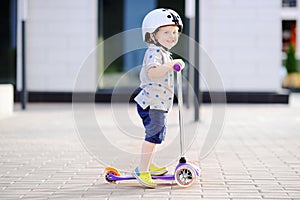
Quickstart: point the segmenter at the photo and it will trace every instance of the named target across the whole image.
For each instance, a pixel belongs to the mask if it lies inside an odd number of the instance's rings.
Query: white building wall
[[[28,91],[57,92],[72,92],[77,74],[80,66],[91,50],[95,48],[97,44],[97,0],[28,0],[28,14],[26,30],[26,51],[27,83]],[[96,87],[97,69],[96,62],[93,62],[94,66],[90,67],[86,76],[86,82],[80,86],[83,91],[94,91]],[[20,58],[18,58],[18,83],[19,89],[21,84],[20,75]]]
[[[239,0],[201,0],[200,7],[200,42],[207,51],[208,55],[211,57],[220,73],[226,91],[278,91],[281,86],[280,78],[281,56],[281,0],[253,0],[249,1]],[[201,67],[202,76],[206,79],[212,78],[210,71],[202,62]],[[207,89],[203,81],[201,84],[202,91]]]

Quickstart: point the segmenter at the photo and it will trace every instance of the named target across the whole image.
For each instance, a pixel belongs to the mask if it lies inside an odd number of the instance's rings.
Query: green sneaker
[[[151,177],[150,172],[139,172],[138,168],[137,168],[133,171],[132,175],[137,179],[139,183],[146,187],[153,188],[157,187],[155,182]]]
[[[166,167],[159,167],[154,164],[151,164],[149,168],[150,174],[153,176],[160,176],[166,174],[168,171]]]

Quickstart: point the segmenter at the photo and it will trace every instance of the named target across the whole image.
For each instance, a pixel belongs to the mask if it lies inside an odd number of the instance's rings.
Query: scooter
[[[172,67],[177,73],[177,83],[178,97],[179,116],[180,138],[180,145],[181,157],[175,169],[174,174],[167,174],[160,176],[152,176],[152,179],[164,180],[169,181],[173,181],[175,180],[178,185],[182,187],[189,187],[195,182],[197,177],[200,176],[200,169],[195,165],[187,162],[183,153],[184,139],[183,119],[182,112],[183,103],[182,92],[182,85],[181,68],[181,64],[176,64]],[[117,168],[111,167],[107,167],[105,170],[105,180],[109,183],[116,183],[117,181],[130,180],[136,179],[131,175],[122,175]]]

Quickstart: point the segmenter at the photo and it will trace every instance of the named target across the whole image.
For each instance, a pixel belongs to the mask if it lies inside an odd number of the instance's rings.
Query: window
[[[282,0],[282,7],[297,7],[297,0]]]
[[[283,52],[287,52],[288,49],[290,44],[292,44],[296,49],[296,20],[283,20],[282,23],[282,50]]]

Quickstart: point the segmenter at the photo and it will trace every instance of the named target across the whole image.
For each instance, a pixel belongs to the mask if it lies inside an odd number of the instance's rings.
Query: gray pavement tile
[[[127,200],[134,199],[141,199],[142,197],[142,195],[138,195],[132,194],[134,195],[130,194],[122,194],[118,195],[112,194],[111,195],[109,198],[109,200],[113,200],[124,199],[124,200],[129,199]]]
[[[27,194],[30,195],[41,195],[45,194],[46,195],[50,195],[54,193],[55,191],[56,190],[48,189],[40,189],[34,188]]]
[[[158,193],[154,192],[152,193],[145,193],[141,196],[144,198],[155,198],[153,199],[159,198],[163,198],[161,197],[167,198],[171,195],[170,194],[169,192],[164,192]]]
[[[202,184],[201,187],[203,190],[208,189],[216,189],[214,190],[226,189],[229,187],[225,185],[216,185],[208,184],[210,185],[204,184]]]
[[[270,185],[274,185],[272,184],[277,185],[279,184],[279,180],[278,182],[275,178],[270,178],[268,179],[256,179],[252,180],[254,184],[261,185],[266,185],[264,184]]]
[[[211,193],[216,194],[223,193],[221,194],[225,193],[228,193],[228,190],[226,189],[204,189],[202,188],[201,190],[203,194],[213,194]]]
[[[197,194],[183,193],[179,193],[177,194],[170,194],[169,197],[171,199],[178,198],[193,199],[199,199],[203,196],[201,194]]]
[[[96,176],[80,176],[82,177],[76,176],[72,176],[67,178],[68,179],[67,182],[70,183],[92,183],[96,180]]]
[[[296,192],[298,191],[286,191],[289,196],[293,196],[294,198],[296,195],[298,199],[300,196],[300,191]]]
[[[1,200],[13,200],[20,199],[20,195],[16,194],[11,194],[7,195],[5,194],[1,194],[0,197]]]
[[[24,190],[25,191],[29,191],[36,186],[27,185],[23,185],[19,186],[20,185],[13,185],[15,184],[5,187],[5,189],[3,190],[8,191],[16,191],[16,190],[20,191]]]
[[[286,200],[292,200],[292,198],[287,196],[276,196],[270,195],[268,196],[263,196],[263,199],[271,199],[275,200],[279,199]]]
[[[112,191],[87,191],[83,192],[83,197],[93,197],[97,196],[108,197],[112,194]]]
[[[24,195],[26,196],[21,196],[20,199],[24,200],[22,199],[33,200],[44,200],[48,199],[47,196],[43,195],[45,196],[37,195]]]
[[[295,186],[300,188],[300,181],[298,180],[291,180],[287,181],[278,181],[279,184],[283,187]]]
[[[186,196],[186,197],[171,197],[171,198],[169,198],[169,200],[187,200],[187,199],[193,199],[194,197],[191,196]],[[200,199],[200,197],[196,199]],[[202,198],[201,198],[202,199]],[[212,200],[212,199],[211,200]]]
[[[293,185],[293,186],[284,187],[283,186],[284,190],[289,191],[300,191],[300,187],[298,186]]]
[[[288,197],[288,193],[284,191],[276,191],[278,192],[274,191],[275,192],[271,191],[273,192],[261,192],[262,196],[266,198],[270,198],[270,196],[274,196],[281,197],[285,198]]]
[[[133,200],[137,199],[141,199],[143,197],[139,196],[129,196],[125,197],[121,196],[112,196],[108,198],[110,199],[108,200],[129,200],[133,199]]]
[[[295,171],[290,171],[292,172],[280,172],[272,173],[273,176],[277,178],[282,177],[293,177],[298,176],[299,178],[299,174]]]
[[[103,183],[95,183],[89,187],[89,189],[93,189],[98,190],[98,189],[103,190],[112,190],[118,188],[120,188],[119,184],[111,184],[105,183],[101,182]]]
[[[219,193],[215,194],[205,194],[201,195],[202,197],[207,198],[225,198],[223,199],[229,198],[229,195],[226,193],[222,194],[224,193]]]
[[[231,185],[227,187],[229,191],[230,190],[240,190],[242,191],[246,189],[249,190],[258,190],[258,187],[255,185]]]
[[[0,195],[1,197],[12,196],[19,196],[28,194],[30,191],[31,190],[2,190]]]
[[[179,195],[180,196],[184,195],[195,196],[200,196],[205,193],[201,192],[203,191],[197,190],[185,190],[185,188],[181,188],[177,190],[171,190],[169,195],[171,196],[175,196]]]
[[[241,198],[237,197],[238,198],[232,197],[234,198],[230,198],[230,200],[255,200],[262,199],[262,197],[257,197],[259,198],[253,197],[251,197],[247,198],[249,197],[244,198],[246,197]]]
[[[257,188],[260,190],[266,189],[275,190],[280,190],[283,188],[281,186],[269,185],[257,185]]]
[[[225,196],[216,197],[218,196],[214,197],[215,196],[209,197],[211,196],[207,197],[203,196],[202,198],[201,196],[201,199],[214,200],[228,200],[226,199],[231,200],[229,197],[223,197]]]
[[[242,198],[246,199],[251,198],[260,198],[263,196],[257,192],[258,193],[254,192],[247,192],[243,193],[241,192],[237,192],[235,193],[229,193],[229,197],[232,198]]]
[[[52,184],[42,183],[44,184],[40,184],[34,188],[37,189],[42,189],[40,190],[45,189],[50,189],[54,191],[58,189],[61,185],[59,184]]]
[[[230,179],[230,181],[243,180],[249,180],[251,178],[250,175],[223,175],[225,181],[229,181]]]
[[[237,193],[243,194],[248,193],[255,194],[259,194],[260,192],[261,191],[257,189],[253,189],[246,188],[242,189],[229,189],[226,191],[230,194],[239,194]]]

